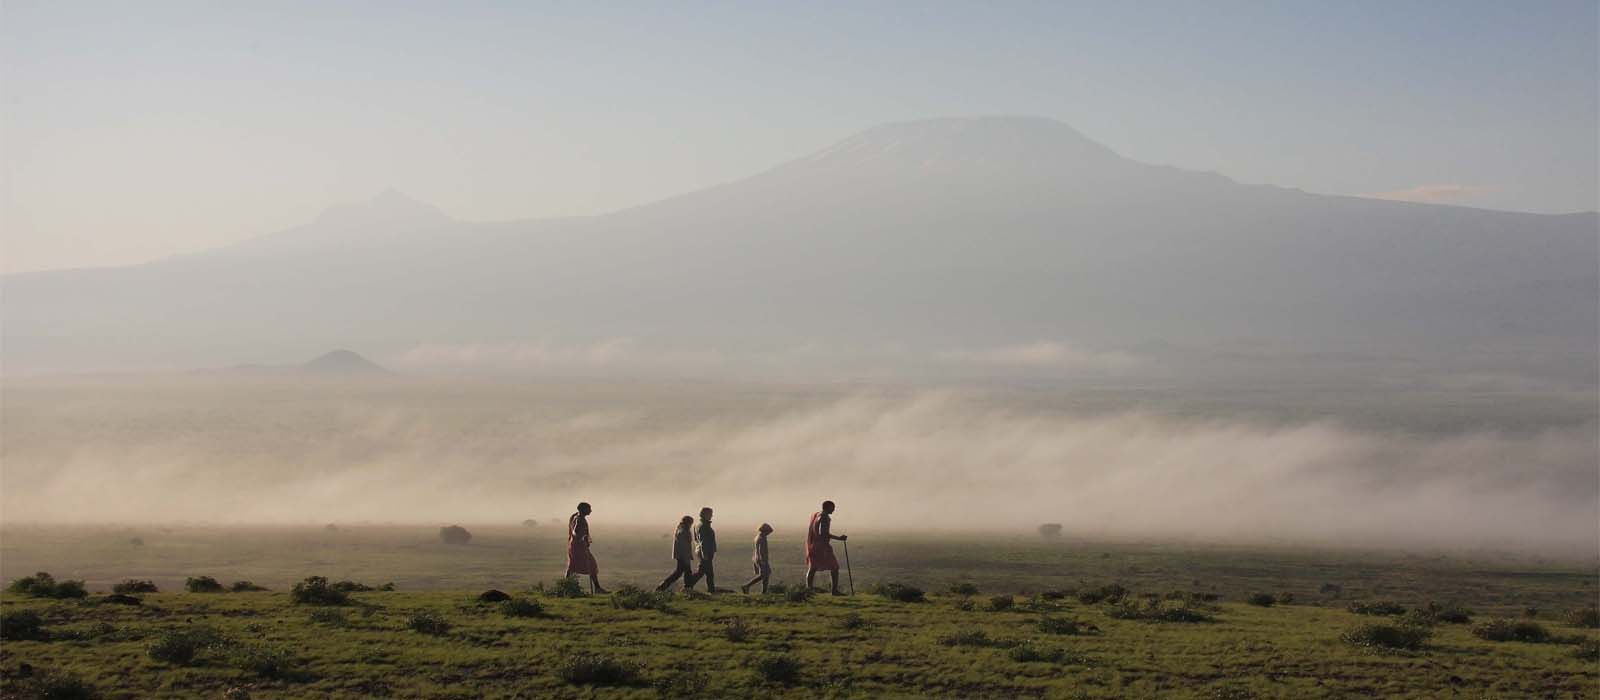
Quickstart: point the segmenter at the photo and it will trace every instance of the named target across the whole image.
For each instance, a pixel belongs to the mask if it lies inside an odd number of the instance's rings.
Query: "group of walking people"
[[[708,592],[716,592],[714,563],[718,548],[715,530],[712,525],[713,508],[705,507],[700,510],[698,523],[690,515],[683,515],[673,535],[672,554],[676,568],[655,590],[665,591],[681,579],[684,591],[690,590],[703,579]],[[831,519],[836,504],[826,500],[811,517],[805,540],[807,587],[813,587],[816,573],[824,570],[830,573],[832,595],[842,595],[839,585],[839,564],[831,545],[832,540],[846,541],[848,536],[831,533]],[[587,574],[594,592],[605,593],[598,580],[598,565],[591,549],[592,539],[587,518],[593,511],[589,503],[581,502],[569,520],[566,576]],[[775,528],[764,522],[758,529],[754,538],[752,560],[754,577],[738,588],[746,594],[759,583],[761,593],[766,593],[772,572],[767,539]]]

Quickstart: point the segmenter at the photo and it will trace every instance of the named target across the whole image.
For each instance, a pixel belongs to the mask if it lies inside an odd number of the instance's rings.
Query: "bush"
[[[838,620],[837,625],[840,629],[851,630],[863,629],[871,627],[871,623],[858,613],[853,612],[847,614]]]
[[[1005,595],[997,595],[990,598],[988,605],[989,610],[995,612],[1007,611],[1013,609],[1015,605],[1015,600],[1010,594]]]
[[[652,686],[661,698],[695,698],[706,697],[706,689],[710,682],[709,674],[686,664],[682,664],[653,682]]]
[[[925,592],[919,588],[904,584],[890,582],[880,584],[875,587],[873,592],[888,600],[907,603],[925,602]]]
[[[1467,624],[1471,622],[1473,612],[1469,609],[1456,603],[1441,604],[1430,602],[1426,607],[1412,610],[1402,616],[1402,620],[1409,624],[1427,625],[1444,624]]]
[[[964,582],[951,585],[949,589],[949,593],[960,596],[967,597],[978,595],[980,591],[976,585],[968,582]]]
[[[203,652],[218,650],[227,645],[228,640],[218,632],[206,627],[195,627],[186,629],[170,629],[161,633],[146,649],[148,655],[155,660],[176,665],[190,665]]]
[[[81,599],[88,596],[83,580],[71,580],[57,581],[47,572],[38,572],[32,576],[15,579],[6,590],[10,593],[34,597],[60,599]]]
[[[781,593],[786,602],[793,603],[804,603],[809,602],[815,597],[815,591],[805,586],[801,586],[797,585],[789,588]]]
[[[1080,635],[1100,632],[1098,626],[1070,619],[1047,617],[1041,618],[1038,622],[1038,628],[1043,634]]]
[[[317,605],[347,605],[349,601],[347,594],[330,586],[326,578],[321,576],[311,576],[293,586],[290,593],[291,600],[296,604]]]
[[[1027,642],[1009,649],[1008,656],[1014,661],[1026,663],[1035,662],[1047,662],[1052,663],[1062,661],[1065,657],[1065,651],[1059,648],[1038,646],[1031,642]]]
[[[974,611],[976,607],[975,603],[969,598],[962,598],[954,602],[954,607],[958,610],[967,612]]]
[[[217,593],[225,591],[225,587],[214,578],[209,576],[187,577],[185,584],[185,590],[191,593]]]
[[[144,580],[126,579],[112,586],[112,592],[119,594],[139,594],[158,593],[158,588],[151,580]]]
[[[258,645],[239,645],[231,648],[227,656],[227,665],[263,678],[272,679],[296,678],[302,675],[304,662],[290,654],[279,649]]]
[[[1045,600],[1056,601],[1065,599],[1069,594],[1067,591],[1058,589],[1049,589],[1039,593],[1039,597]]]
[[[1271,594],[1263,593],[1253,593],[1247,597],[1246,602],[1247,604],[1260,607],[1271,607],[1278,602],[1277,598]]]
[[[407,618],[407,627],[416,632],[436,636],[440,636],[448,633],[451,627],[450,623],[438,614],[431,611],[415,611]]]
[[[477,597],[477,601],[481,603],[498,603],[510,600],[511,596],[497,589],[490,589],[480,593]]]
[[[1352,602],[1347,606],[1347,610],[1352,613],[1364,615],[1403,615],[1406,611],[1405,607],[1394,602],[1384,601],[1371,603],[1361,602]]]
[[[588,596],[576,579],[567,577],[555,579],[547,589],[541,583],[540,592],[558,598],[575,598]]]
[[[238,593],[247,592],[254,592],[267,591],[268,589],[262,586],[257,585],[250,581],[246,580],[234,581],[229,587],[229,591]]]
[[[439,537],[442,543],[454,545],[464,545],[471,541],[472,535],[466,529],[456,525],[441,527],[439,531]]]
[[[582,653],[569,658],[558,668],[558,675],[568,683],[576,685],[635,685],[639,683],[639,672],[636,666],[598,654]]]
[[[123,605],[138,606],[142,605],[142,600],[135,596],[117,593],[112,593],[93,602],[96,604],[118,604]]]
[[[41,616],[32,611],[6,611],[0,613],[0,640],[16,641],[21,640],[43,640],[47,636]]]
[[[348,618],[343,610],[336,608],[322,608],[312,611],[309,617],[309,621],[318,624],[324,624],[339,627],[343,627],[348,625]]]
[[[1481,623],[1472,627],[1472,634],[1482,639],[1497,642],[1511,642],[1544,643],[1553,641],[1552,635],[1539,623],[1525,620],[1514,620],[1502,618]]]
[[[514,598],[500,603],[501,613],[507,617],[514,617],[527,618],[540,617],[545,613],[541,604],[534,600],[523,598]]]
[[[76,675],[58,671],[49,671],[32,678],[22,684],[25,689],[24,696],[44,700],[93,700],[100,697],[96,688]]]
[[[1111,584],[1098,588],[1080,592],[1077,599],[1083,604],[1114,603],[1120,602],[1129,595],[1127,589],[1119,584]]]
[[[1148,600],[1143,605],[1129,599],[1119,603],[1107,606],[1106,615],[1115,619],[1137,620],[1151,622],[1192,623],[1213,622],[1214,618],[1200,611],[1187,606],[1167,607],[1155,600]]]
[[[1276,595],[1276,600],[1277,604],[1285,605],[1289,605],[1293,603],[1295,599],[1293,592],[1281,592]]]
[[[994,645],[992,641],[984,630],[978,629],[970,629],[968,630],[960,630],[940,638],[940,643],[946,646],[975,646],[984,647]]]
[[[799,661],[790,655],[782,654],[772,654],[761,657],[757,660],[754,666],[758,675],[768,682],[779,683],[786,685],[792,685],[798,681],[801,673],[801,665]]]
[[[750,626],[745,623],[742,618],[737,617],[733,617],[724,624],[724,633],[727,639],[731,642],[738,643],[746,641],[752,633]]]
[[[1576,627],[1593,629],[1600,628],[1600,608],[1592,606],[1585,608],[1581,608],[1570,611],[1565,617],[1567,624]]]
[[[1371,649],[1400,649],[1413,650],[1420,649],[1432,633],[1430,628],[1408,625],[1374,624],[1363,624],[1342,634],[1340,639],[1348,644]]]
[[[665,591],[651,591],[629,584],[620,587],[610,594],[610,602],[613,608],[628,610],[636,610],[643,609],[667,611],[673,594]]]
[[[343,593],[366,592],[371,592],[379,590],[393,590],[392,584],[386,584],[388,588],[376,588],[366,584],[349,580],[342,580],[331,584],[331,588],[336,591]]]

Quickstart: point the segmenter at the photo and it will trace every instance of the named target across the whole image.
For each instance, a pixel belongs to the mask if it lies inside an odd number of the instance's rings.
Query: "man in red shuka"
[[[817,571],[826,570],[831,574],[831,595],[842,595],[839,585],[838,569],[839,565],[831,545],[831,540],[845,541],[848,536],[831,534],[831,516],[835,509],[835,504],[831,501],[823,501],[821,511],[813,514],[806,534],[806,558],[807,566],[806,579],[808,588],[814,587],[814,576]]]

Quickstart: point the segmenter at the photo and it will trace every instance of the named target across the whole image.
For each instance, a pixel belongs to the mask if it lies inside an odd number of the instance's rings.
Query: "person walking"
[[[580,502],[575,513],[569,517],[566,577],[571,578],[575,574],[588,574],[592,591],[598,595],[608,592],[598,583],[598,565],[591,550],[592,540],[586,516],[592,513],[592,507],[586,502]]]
[[[829,571],[831,579],[831,595],[844,595],[839,587],[839,565],[831,544],[831,540],[847,541],[847,536],[831,534],[831,517],[835,510],[835,504],[831,500],[822,502],[821,510],[813,514],[806,534],[806,559],[807,565],[806,580],[808,589],[814,587],[814,577],[817,571]]]
[[[761,583],[761,593],[766,594],[771,573],[768,548],[768,535],[774,531],[770,524],[763,523],[758,530],[754,542],[754,550],[752,559],[755,576],[748,582],[741,586],[741,592],[748,593],[751,587],[757,583]]]
[[[700,520],[693,530],[694,549],[700,563],[699,569],[692,575],[692,579],[685,579],[685,589],[692,588],[701,578],[706,581],[708,593],[717,593],[714,581],[714,557],[717,551],[716,535],[711,523],[714,510],[709,507],[703,507],[699,512]]]
[[[673,541],[672,555],[676,564],[676,568],[674,572],[662,581],[656,590],[665,591],[682,576],[686,591],[693,577],[692,570],[693,545],[691,528],[695,520],[690,516],[685,514],[680,521],[674,534]]]

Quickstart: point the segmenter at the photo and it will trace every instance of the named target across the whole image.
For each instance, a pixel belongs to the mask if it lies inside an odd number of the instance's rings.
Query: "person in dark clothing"
[[[748,582],[741,586],[741,592],[748,593],[750,588],[757,583],[761,583],[761,593],[766,594],[771,573],[771,569],[769,561],[768,536],[774,530],[769,524],[763,523],[758,530],[754,543],[754,550],[752,560],[755,576]]]
[[[682,576],[687,590],[693,577],[692,568],[693,545],[691,528],[695,519],[685,514],[681,520],[674,534],[672,554],[676,564],[676,570],[660,583],[656,591],[665,591]]]
[[[690,579],[685,580],[685,588],[691,588],[702,578],[706,581],[707,591],[713,593],[717,592],[714,582],[714,557],[717,551],[717,545],[715,532],[711,525],[713,510],[709,507],[705,507],[700,510],[700,522],[694,527],[694,548],[700,562],[700,566]]]
[[[569,517],[568,528],[568,543],[566,577],[571,578],[575,574],[588,574],[593,593],[606,593],[605,589],[601,587],[598,581],[598,566],[591,549],[592,543],[587,517],[592,513],[592,507],[587,502],[580,502],[575,513]]]

